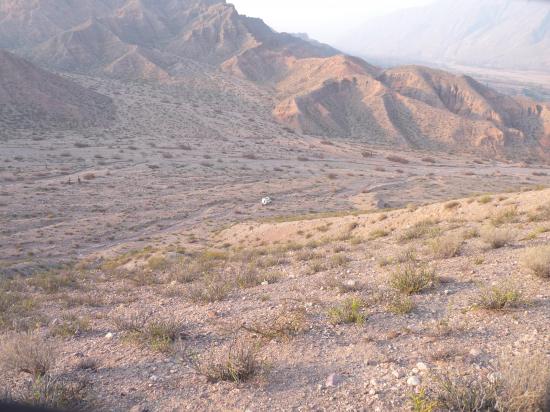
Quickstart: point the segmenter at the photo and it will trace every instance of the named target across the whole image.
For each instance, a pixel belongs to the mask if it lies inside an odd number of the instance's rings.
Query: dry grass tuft
[[[542,278],[550,278],[550,246],[540,246],[536,247],[533,247],[525,251],[521,261],[523,265],[528,269],[535,275]]]
[[[53,343],[47,341],[35,334],[28,334],[18,334],[6,339],[0,348],[0,363],[7,369],[11,369],[20,372],[24,372],[32,375],[38,377],[46,375],[55,364],[57,357],[57,352]]]
[[[497,389],[496,385],[485,380],[473,379],[467,377],[455,376],[444,376],[437,378],[437,386],[435,390],[435,402],[438,409],[433,410],[474,412],[491,411],[497,411]]]
[[[514,239],[514,234],[511,230],[507,229],[499,229],[492,227],[486,227],[482,229],[480,234],[483,241],[487,243],[492,249],[498,249],[506,246],[512,243]]]
[[[432,237],[438,235],[441,229],[437,226],[438,222],[432,219],[425,219],[416,223],[412,226],[405,230],[399,239],[401,242],[405,242],[426,237]]]
[[[248,326],[244,324],[243,329],[249,332],[270,340],[287,341],[305,331],[307,324],[307,314],[305,310],[301,309],[293,309],[291,310],[283,309],[274,319]]]
[[[89,393],[87,382],[82,380],[70,381],[66,378],[62,377],[53,377],[49,375],[35,377],[19,388],[12,388],[6,397],[8,402],[16,402],[21,405],[50,410],[67,411],[79,411],[92,410],[88,397]]]
[[[398,315],[402,315],[411,313],[414,309],[415,305],[413,301],[410,296],[401,294],[395,294],[391,296],[387,305],[387,310],[391,313]]]
[[[246,381],[257,375],[262,369],[262,364],[259,359],[257,346],[248,340],[242,339],[235,339],[230,345],[215,349],[197,359],[195,367],[198,372],[207,378],[208,382],[213,383],[224,381],[236,382],[237,383]]]
[[[476,412],[488,411],[501,412],[546,412],[550,410],[550,362],[547,356],[540,354],[526,354],[502,359],[499,363],[499,371],[490,375],[486,378],[481,377],[459,376],[455,373],[449,373],[434,377],[435,384],[428,395],[426,389],[422,390],[420,394],[411,397],[411,407],[416,411],[453,411]]]
[[[499,405],[502,411],[530,412],[545,412],[550,411],[550,361],[548,357],[542,354],[524,354],[513,358],[508,357],[500,362],[500,371]]]
[[[369,240],[374,240],[389,236],[389,232],[383,229],[376,229],[369,234],[368,239]]]
[[[221,301],[225,299],[233,289],[233,285],[228,281],[218,276],[213,276],[206,279],[199,284],[189,286],[187,293],[190,300],[196,303],[211,303]]]
[[[428,243],[433,253],[434,257],[441,259],[446,259],[454,257],[458,255],[464,241],[463,237],[456,235],[451,235],[443,236],[433,239]]]
[[[128,341],[148,348],[154,351],[166,353],[170,351],[175,343],[184,337],[181,324],[171,320],[166,320],[156,319],[150,320],[148,315],[139,314],[132,317],[115,319],[115,323],[118,329],[125,333],[124,339]]]
[[[518,213],[517,206],[510,206],[499,211],[493,215],[491,219],[491,223],[495,226],[499,226],[508,223],[512,223],[517,222],[518,217]]]

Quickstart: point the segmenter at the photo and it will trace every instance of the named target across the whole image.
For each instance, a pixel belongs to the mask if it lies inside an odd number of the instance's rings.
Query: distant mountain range
[[[504,96],[466,77],[417,66],[407,66],[386,71],[303,36],[275,32],[261,20],[240,15],[233,6],[222,0],[4,0],[0,5],[0,46],[28,59],[40,66],[62,72],[80,73],[100,77],[112,77],[127,81],[145,81],[160,82],[168,86],[212,70],[242,81],[242,87],[253,83],[270,92],[274,100],[273,117],[277,121],[300,132],[319,136],[356,138],[373,143],[433,150],[466,151],[501,157],[528,159],[541,158],[550,159],[550,107],[531,100]],[[6,80],[0,77],[0,89]]]
[[[437,0],[433,4],[423,7],[404,10],[368,21],[361,27],[339,43],[345,50],[369,58],[391,62],[459,64],[465,65],[496,68],[530,70],[550,71],[550,2],[541,0]]]

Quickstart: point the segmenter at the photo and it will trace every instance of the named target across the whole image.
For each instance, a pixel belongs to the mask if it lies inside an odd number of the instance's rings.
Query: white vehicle
[[[269,197],[266,197],[262,198],[261,202],[263,206],[266,206],[272,203],[272,199]]]

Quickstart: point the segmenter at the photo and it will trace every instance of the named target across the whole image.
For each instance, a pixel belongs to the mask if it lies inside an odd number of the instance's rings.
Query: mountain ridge
[[[358,138],[373,143],[415,147],[431,150],[479,151],[493,157],[550,159],[548,144],[550,130],[548,106],[525,99],[507,97],[486,88],[472,79],[418,66],[406,66],[385,71],[362,60],[300,35],[276,32],[260,19],[244,16],[224,0],[85,0],[81,3],[69,0],[63,4],[70,16],[64,21],[59,21],[60,9],[52,10],[51,0],[26,0],[6,3],[14,5],[11,11],[5,4],[1,10],[0,33],[9,32],[15,21],[28,30],[24,45],[13,50],[50,69],[123,79],[177,84],[196,75],[197,71],[220,71],[271,91],[274,97],[273,118],[284,126],[293,128],[302,133],[330,137]],[[37,21],[50,21],[42,32],[33,29]],[[0,45],[9,43],[9,37],[0,39]]]

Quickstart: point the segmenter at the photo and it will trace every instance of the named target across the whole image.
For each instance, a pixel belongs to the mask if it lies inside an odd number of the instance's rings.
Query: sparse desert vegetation
[[[507,96],[470,77],[420,66],[379,68],[301,35],[277,33],[259,19],[248,18],[224,1],[32,1],[8,1],[0,7],[0,43],[12,49],[0,52],[0,406],[5,401],[60,410],[114,412],[199,411],[548,412],[550,408],[550,230],[549,104],[524,96]],[[544,95],[542,84],[514,82],[515,93]],[[501,78],[486,81],[507,88]]]
[[[317,392],[310,405],[336,404],[344,408],[362,402],[383,408],[391,404],[399,410],[433,410],[497,404],[523,411],[542,404],[544,372],[536,382],[495,372],[494,367],[502,355],[517,357],[517,348],[535,355],[550,339],[543,325],[548,308],[548,231],[536,230],[547,221],[529,218],[544,204],[548,191],[534,190],[506,195],[506,199],[485,203],[457,200],[460,206],[447,207],[448,202],[379,212],[281,218],[271,222],[245,222],[198,237],[187,237],[185,245],[158,244],[120,254],[102,255],[59,270],[6,278],[1,284],[2,324],[1,379],[9,384],[9,397],[30,403],[54,406],[69,405],[102,407],[153,405],[160,410],[182,402],[199,407],[213,401],[221,405],[240,404],[245,399],[231,389],[238,386],[245,395],[261,390],[255,402],[262,406],[275,397],[280,404],[297,405],[310,389]],[[294,378],[302,388],[284,399],[277,393]],[[127,394],[122,400],[101,384],[105,378]],[[499,213],[502,209],[496,202],[514,201],[514,212]],[[166,394],[161,400],[151,396],[153,388]],[[363,392],[365,377],[369,377],[367,396]],[[444,371],[462,371],[458,377]],[[543,353],[537,363],[549,360]],[[30,393],[40,394],[31,402]]]

